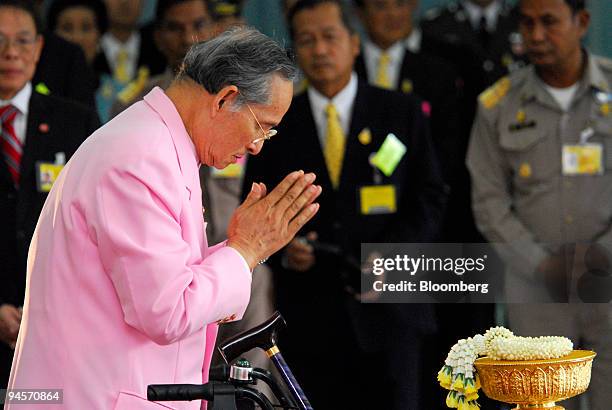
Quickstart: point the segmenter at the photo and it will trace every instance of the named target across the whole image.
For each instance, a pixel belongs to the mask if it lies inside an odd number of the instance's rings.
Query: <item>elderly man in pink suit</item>
[[[252,268],[286,244],[319,209],[314,200],[322,190],[313,183],[314,175],[298,171],[291,173],[269,194],[263,184],[253,184],[250,195],[235,213],[228,229],[228,241],[208,249],[198,176],[199,163],[222,168],[248,153],[256,155],[286,112],[291,100],[294,68],[281,47],[254,29],[236,29],[207,42],[194,45],[186,57],[181,73],[165,94],[159,87],[89,137],[66,166],[52,190],[42,212],[30,249],[24,312],[8,389],[62,389],[64,402],[51,407],[74,409],[197,409],[201,404],[193,402],[156,403],[145,400],[148,383],[205,383],[219,322],[240,319],[248,303]]]

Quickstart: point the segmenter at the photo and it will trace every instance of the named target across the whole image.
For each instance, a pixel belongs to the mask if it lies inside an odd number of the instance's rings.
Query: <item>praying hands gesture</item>
[[[313,173],[306,174],[302,171],[294,171],[285,177],[281,183],[267,195],[266,186],[262,183],[253,183],[251,190],[245,201],[234,213],[228,227],[228,245],[236,249],[245,259],[252,270],[260,261],[265,259],[286,245],[307,222],[315,215],[319,208],[319,203],[312,203],[321,193],[321,186],[312,185],[316,177]]]

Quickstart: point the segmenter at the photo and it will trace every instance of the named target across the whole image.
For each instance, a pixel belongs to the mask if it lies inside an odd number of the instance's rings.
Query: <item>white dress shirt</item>
[[[498,18],[503,6],[499,0],[494,1],[486,7],[482,8],[468,0],[463,2],[464,9],[467,13],[470,23],[475,30],[479,30],[481,17],[484,16],[487,22],[487,31],[491,32],[495,31]]]
[[[27,120],[29,109],[29,104],[32,91],[32,86],[29,81],[11,100],[0,100],[0,108],[10,104],[17,108],[18,112],[13,123],[16,136],[23,146],[25,144],[27,128]]]
[[[358,83],[356,74],[352,73],[349,83],[337,94],[331,100],[319,93],[313,86],[309,86],[307,92],[319,139],[322,148],[324,149],[325,145],[327,126],[327,120],[326,107],[330,102],[334,105],[338,114],[345,139],[350,129],[350,123],[353,110],[354,101],[357,93],[357,85]]]
[[[113,73],[116,69],[117,63],[117,56],[121,49],[125,49],[128,54],[127,72],[130,79],[134,78],[136,74],[140,48],[141,38],[139,31],[134,31],[128,40],[124,43],[121,42],[108,32],[103,35],[100,44]]]
[[[405,53],[405,41],[398,41],[386,50],[382,50],[382,49],[369,40],[364,41],[363,54],[369,81],[369,83],[375,85],[378,71],[378,66],[381,55],[384,51],[389,55],[390,61],[387,67],[387,74],[393,89],[397,88],[403,60]]]

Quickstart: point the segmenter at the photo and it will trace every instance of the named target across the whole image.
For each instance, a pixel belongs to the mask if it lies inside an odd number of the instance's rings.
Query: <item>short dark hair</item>
[[[47,26],[49,30],[54,31],[57,27],[59,17],[61,13],[67,9],[75,7],[84,7],[91,10],[94,13],[98,30],[101,34],[106,32],[108,28],[108,17],[106,7],[102,0],[53,0],[48,11],[47,18]]]
[[[328,3],[337,5],[340,9],[341,19],[343,24],[351,34],[354,34],[356,31],[352,24],[350,14],[348,9],[342,0],[298,0],[290,9],[288,13],[288,22],[291,38],[294,39],[295,35],[293,24],[293,20],[296,14],[301,11],[307,9],[312,9],[322,4],[326,4]]]
[[[580,11],[584,10],[586,7],[586,0],[564,0],[567,5],[569,6],[572,11],[573,15]]]
[[[0,0],[0,8],[5,7],[10,7],[22,10],[29,14],[34,21],[35,27],[38,34],[42,32],[43,28],[42,21],[39,15],[35,6],[34,2],[29,0]]]
[[[169,9],[175,6],[191,0],[157,0],[156,10],[155,15],[156,23],[159,25],[164,19],[166,14]],[[207,10],[208,12],[207,4],[207,0],[198,0],[202,2]]]

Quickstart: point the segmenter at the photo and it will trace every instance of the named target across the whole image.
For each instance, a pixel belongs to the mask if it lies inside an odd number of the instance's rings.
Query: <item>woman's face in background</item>
[[[79,6],[67,8],[60,13],[58,17],[55,33],[61,37],[80,46],[85,54],[86,60],[91,65],[96,55],[101,34],[98,28],[95,12],[87,7]]]

